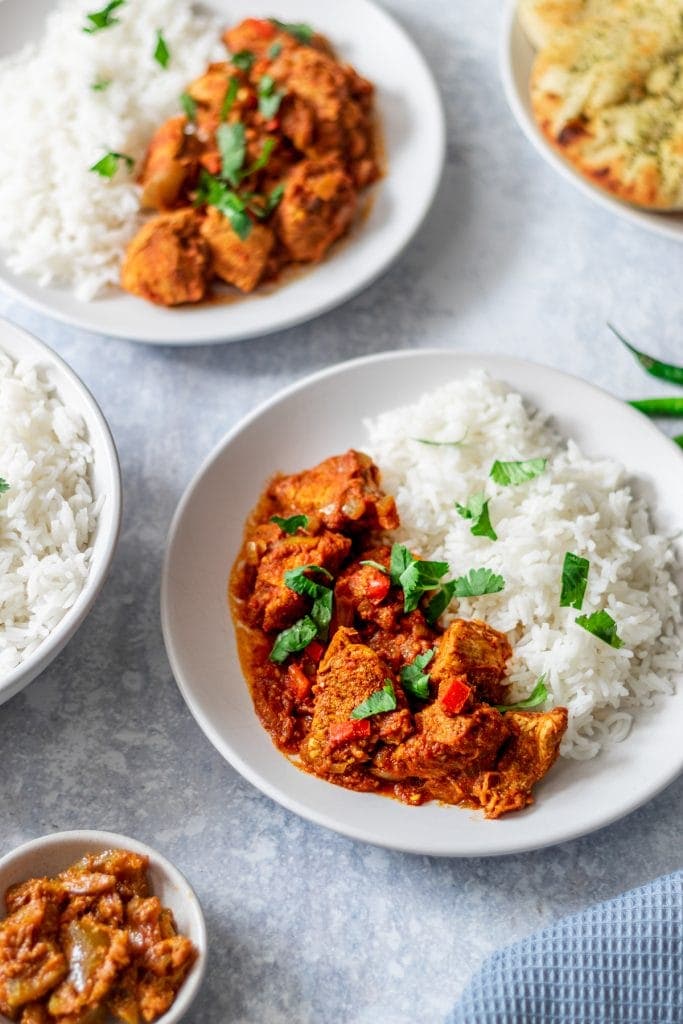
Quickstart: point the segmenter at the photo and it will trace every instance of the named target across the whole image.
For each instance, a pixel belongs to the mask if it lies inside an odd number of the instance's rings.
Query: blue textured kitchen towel
[[[561,920],[551,926],[493,954],[471,980],[450,1017],[447,1024],[683,1024],[683,871],[659,878],[639,888]]]

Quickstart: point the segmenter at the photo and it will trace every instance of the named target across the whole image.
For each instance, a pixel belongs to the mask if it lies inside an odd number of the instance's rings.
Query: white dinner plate
[[[13,274],[0,260],[0,288],[43,313],[77,327],[99,333],[151,343],[174,345],[229,342],[267,334],[304,322],[346,301],[382,274],[408,244],[423,221],[438,187],[445,155],[445,124],[441,102],[431,71],[410,37],[387,13],[369,0],[322,3],[318,0],[269,0],[264,11],[285,20],[309,22],[331,39],[341,57],[352,64],[377,87],[377,103],[387,162],[387,175],[369,191],[369,208],[349,237],[340,241],[319,266],[307,269],[273,289],[225,303],[209,303],[166,310],[122,291],[92,302],[80,302],[68,289],[40,286],[34,279]],[[40,34],[47,0],[5,0],[0,5],[0,55],[12,52],[32,33]],[[217,13],[228,25],[264,10],[250,0],[206,0],[204,6]]]
[[[205,734],[228,761],[261,791],[303,816],[352,837],[401,850],[430,855],[468,856],[512,853],[558,843],[602,827],[633,810],[668,784],[683,769],[683,692],[658,700],[653,708],[640,710],[628,739],[587,762],[561,760],[535,790],[536,803],[525,811],[492,822],[474,811],[432,803],[414,808],[380,796],[347,791],[300,771],[279,753],[258,721],[240,667],[226,597],[228,574],[240,547],[245,519],[274,471],[296,471],[352,447],[363,449],[366,439],[362,419],[414,400],[424,391],[476,369],[485,369],[554,417],[563,435],[574,437],[589,456],[611,456],[626,465],[652,502],[658,529],[680,532],[683,504],[682,456],[678,448],[633,408],[581,380],[549,368],[513,358],[430,350],[396,352],[355,360],[317,374],[280,393],[239,423],[208,457],[182,499],[171,526],[162,579],[162,622],[168,655],[183,696]]]
[[[519,125],[529,140],[543,158],[566,179],[591,199],[618,216],[660,235],[683,242],[683,214],[650,211],[627,204],[595,185],[582,175],[550,145],[536,125],[532,110],[529,84],[535,52],[517,17],[518,0],[507,0],[503,21],[500,51],[501,74],[507,101]]]

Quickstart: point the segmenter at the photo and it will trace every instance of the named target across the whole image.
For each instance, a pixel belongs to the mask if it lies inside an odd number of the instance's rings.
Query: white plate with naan
[[[621,201],[593,184],[552,148],[539,129],[533,116],[529,86],[534,58],[536,52],[523,29],[517,14],[518,0],[508,0],[504,13],[499,56],[502,81],[507,101],[518,124],[528,139],[543,159],[584,194],[598,204],[621,218],[662,236],[683,242],[683,213],[665,213],[640,209]]]

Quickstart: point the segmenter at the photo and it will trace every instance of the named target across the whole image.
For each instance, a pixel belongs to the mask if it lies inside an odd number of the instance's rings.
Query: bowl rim
[[[197,994],[205,976],[207,961],[207,932],[205,918],[200,901],[193,887],[183,873],[167,858],[154,848],[141,841],[125,835],[104,830],[86,829],[75,829],[50,833],[24,842],[0,858],[0,873],[20,862],[27,855],[44,849],[57,848],[80,842],[105,849],[125,849],[148,856],[151,865],[167,876],[177,890],[182,893],[191,908],[196,921],[197,933],[192,939],[198,951],[198,956],[168,1011],[156,1020],[154,1024],[177,1024],[186,1013]],[[12,1024],[0,1013],[0,1024]],[[0,909],[1,919],[6,915]]]
[[[5,318],[0,316],[0,352],[3,351],[3,336],[14,335],[16,340],[28,345],[27,359],[35,354],[65,377],[81,395],[90,416],[101,432],[107,468],[110,477],[111,493],[106,494],[111,506],[110,526],[107,533],[97,534],[92,544],[93,552],[99,547],[100,563],[96,569],[90,568],[84,585],[73,605],[33,653],[0,679],[0,704],[10,699],[36,678],[59,654],[87,618],[108,576],[120,536],[122,519],[122,479],[120,461],[111,429],[92,392],[64,359],[39,338]],[[102,528],[101,510],[98,514],[97,529]],[[89,436],[93,432],[86,420]],[[59,384],[56,389],[59,396]]]

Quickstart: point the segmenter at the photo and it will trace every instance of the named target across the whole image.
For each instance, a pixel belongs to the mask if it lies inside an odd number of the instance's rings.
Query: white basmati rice
[[[72,607],[86,582],[91,556],[90,540],[96,524],[97,511],[88,478],[93,455],[81,416],[66,408],[34,365],[26,361],[15,363],[0,351],[0,475],[10,487],[0,498],[0,679],[32,654]]]
[[[520,396],[478,372],[425,395],[411,407],[390,411],[366,423],[370,438],[368,449],[382,471],[383,486],[396,497],[402,524],[396,538],[427,559],[447,560],[455,577],[481,565],[503,575],[507,585],[501,593],[453,602],[442,622],[457,616],[481,618],[508,635],[514,651],[509,667],[512,700],[528,696],[537,678],[545,672],[551,703],[569,709],[569,726],[560,752],[578,759],[594,757],[603,745],[627,736],[634,706],[651,704],[655,694],[672,692],[674,676],[683,668],[680,649],[681,597],[672,577],[673,555],[669,539],[652,531],[645,503],[631,495],[623,468],[612,461],[587,459],[574,442],[562,440],[539,412],[527,410]],[[616,650],[574,623],[578,611],[558,606],[562,565],[567,550],[591,561],[583,614],[605,608],[616,621],[624,647]],[[493,460],[519,460],[537,457],[549,459],[545,473],[522,485],[501,487],[487,477]],[[453,504],[483,490],[490,499],[489,510],[499,541],[471,535],[469,522],[459,516]],[[431,447],[413,440],[417,437],[444,441],[465,440],[459,447]]]
[[[89,0],[67,0],[48,16],[43,40],[0,62],[0,104],[3,132],[0,153],[0,246],[11,271],[36,277],[41,285],[58,284],[71,286],[80,299],[90,299],[117,283],[125,247],[142,222],[139,210],[139,188],[122,160],[111,182],[88,169],[108,151],[129,154],[139,167],[152,133],[166,118],[180,111],[179,96],[213,57],[225,59],[225,49],[219,44],[219,23],[179,0],[129,0],[112,13],[118,23],[91,34],[83,32],[87,13],[105,5]],[[158,29],[162,30],[171,55],[166,70],[153,59]],[[110,82],[104,91],[93,91],[93,83]]]

